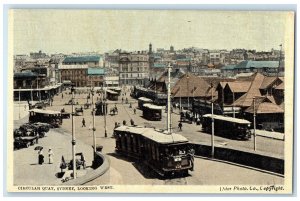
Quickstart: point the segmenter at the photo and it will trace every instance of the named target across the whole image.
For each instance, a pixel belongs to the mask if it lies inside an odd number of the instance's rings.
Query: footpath
[[[25,148],[18,150],[13,151],[13,169],[14,185],[58,185],[62,184],[61,178],[58,178],[57,175],[60,171],[60,165],[62,156],[64,156],[65,161],[69,163],[72,157],[71,135],[65,132],[61,129],[51,129],[44,138],[39,138],[38,144]],[[85,175],[89,171],[94,171],[88,166],[91,166],[93,158],[93,151],[92,147],[77,140],[76,147],[76,153],[82,152],[84,156],[87,163],[87,167],[85,170],[81,169],[77,174],[78,177]],[[43,153],[45,157],[45,162],[42,166],[38,164],[38,151],[33,149],[37,146],[43,146]],[[49,148],[53,149],[54,157],[53,164],[49,164],[49,160],[48,153]],[[27,118],[23,118],[22,122]]]

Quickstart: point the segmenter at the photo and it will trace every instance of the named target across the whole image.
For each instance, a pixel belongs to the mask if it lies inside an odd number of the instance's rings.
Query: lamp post
[[[33,95],[32,82],[31,85],[31,104],[33,104]]]
[[[73,84],[71,88],[72,98],[72,143],[71,141],[72,145],[72,153],[73,165],[72,163],[73,167],[73,178],[76,179],[76,167],[75,150],[76,141],[75,136],[75,132],[74,115],[74,92],[75,90]]]
[[[255,97],[253,97],[253,129],[254,143],[254,151],[256,151],[256,118],[255,103]]]
[[[93,122],[93,126],[92,130],[93,134],[93,143],[94,155],[95,157],[96,149],[96,144],[95,129],[96,131],[95,126],[95,112],[94,97],[94,88],[91,88],[92,100],[92,108]]]
[[[20,115],[20,97],[21,87],[19,87],[19,120],[21,118]]]
[[[234,90],[232,91],[233,93],[233,118],[235,118],[235,97]]]
[[[105,90],[104,93],[104,98],[103,96],[104,102],[104,109],[103,107],[104,111],[104,128],[105,130],[104,135],[106,139],[107,136],[107,132],[106,117],[106,111],[107,113],[106,108],[107,107],[106,100],[107,95],[106,92],[106,87],[103,89]]]
[[[171,93],[170,80],[170,76],[171,66],[169,63],[168,68],[168,90],[167,94],[168,92],[167,101],[167,130],[168,134],[171,134]]]
[[[180,96],[180,113],[182,111],[181,98],[182,94],[181,96],[181,86],[179,86],[179,88],[180,94],[179,92]]]
[[[188,108],[187,108],[189,111],[189,76],[187,73],[187,92],[188,98],[187,96],[188,100]]]
[[[211,115],[212,125],[212,129],[211,140],[211,144],[212,148],[211,153],[212,158],[214,158],[214,112],[213,97],[213,85],[211,82],[211,92],[212,90],[211,95],[211,111],[212,117]]]

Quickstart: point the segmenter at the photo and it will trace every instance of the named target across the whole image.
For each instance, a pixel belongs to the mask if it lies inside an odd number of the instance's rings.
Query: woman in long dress
[[[49,160],[49,164],[52,164],[53,162],[53,158],[54,154],[51,148],[49,148],[48,154]]]
[[[41,166],[42,165],[44,161],[43,150],[42,152],[43,148],[41,148],[38,153],[38,162]]]

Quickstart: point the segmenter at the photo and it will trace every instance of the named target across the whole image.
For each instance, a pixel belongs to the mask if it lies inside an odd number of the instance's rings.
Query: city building
[[[135,52],[130,52],[132,53],[123,52],[119,54],[119,68],[120,84],[125,85],[123,84],[130,85],[143,85],[145,81],[145,79],[148,79],[149,75],[149,56],[147,52],[145,51],[139,51]]]
[[[68,56],[63,60],[62,64],[65,65],[87,65],[89,67],[104,67],[104,64],[103,57],[99,55],[75,55],[73,56]]]
[[[72,83],[77,87],[98,86],[102,86],[103,84],[103,77],[105,72],[103,66],[104,68],[104,62],[102,56],[98,55],[87,55],[79,54],[81,55],[77,55],[67,56],[58,67],[60,74],[61,79],[61,83],[67,82],[71,82]]]

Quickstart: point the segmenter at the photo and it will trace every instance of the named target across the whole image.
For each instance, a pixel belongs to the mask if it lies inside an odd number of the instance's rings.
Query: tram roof
[[[146,108],[157,110],[161,110],[165,108],[165,106],[160,106],[151,104],[147,103],[149,104],[144,104],[143,107],[148,107]]]
[[[35,109],[31,109],[33,110],[29,110],[29,112],[32,112],[44,114],[53,114],[51,115],[61,114],[61,112],[57,111],[49,110]]]
[[[135,134],[141,135],[145,137],[158,143],[164,144],[179,143],[184,142],[188,142],[188,140],[184,137],[181,135],[173,133],[171,134],[166,134],[162,132],[159,132],[155,130],[152,128],[137,127],[125,126],[121,126],[117,128],[114,130],[119,131],[124,131]]]
[[[243,124],[250,124],[251,122],[247,120],[243,119],[241,119],[230,117],[218,115],[213,115],[213,118],[216,119],[230,122],[234,123]],[[203,115],[203,117],[205,117],[212,118],[212,114],[207,114]]]
[[[141,101],[154,102],[150,99],[145,97],[141,97],[137,99]]]
[[[112,94],[119,94],[117,92],[109,89],[107,89],[106,92]]]

